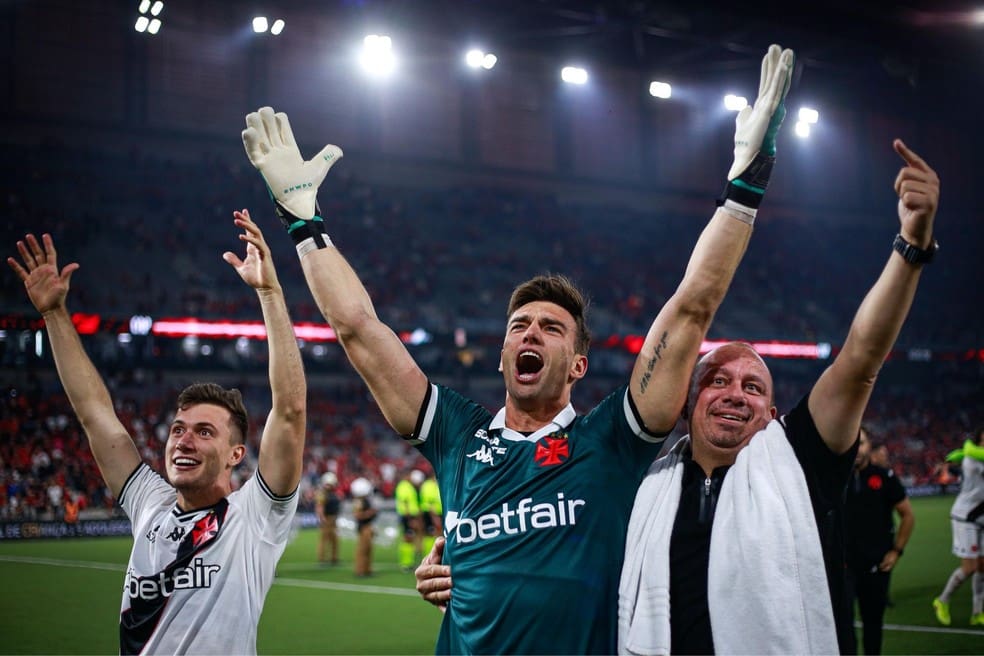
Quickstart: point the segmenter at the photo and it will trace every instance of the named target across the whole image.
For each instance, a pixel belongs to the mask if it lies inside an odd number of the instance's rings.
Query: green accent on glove
[[[764,195],[765,189],[749,184],[745,182],[739,178],[735,178],[737,179],[732,180],[730,184],[741,188],[753,193],[760,195]]]
[[[764,136],[760,152],[774,158],[776,152],[776,138],[786,114],[786,109],[783,101],[777,107],[772,116]]]
[[[288,234],[293,233],[295,230],[304,226],[309,222],[299,219],[286,227]]]

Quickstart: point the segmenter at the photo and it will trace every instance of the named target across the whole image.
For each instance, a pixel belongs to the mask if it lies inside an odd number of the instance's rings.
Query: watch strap
[[[913,245],[903,238],[901,234],[897,234],[893,243],[893,248],[897,252],[908,262],[912,264],[919,265],[928,264],[932,261],[939,246],[938,242],[934,238],[927,249],[922,249]]]

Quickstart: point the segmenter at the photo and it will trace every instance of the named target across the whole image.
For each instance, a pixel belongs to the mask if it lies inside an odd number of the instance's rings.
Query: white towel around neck
[[[837,654],[839,648],[819,537],[804,474],[780,422],[772,421],[765,429],[753,436],[725,477],[719,494],[712,530],[708,579],[708,598],[714,646],[716,654]],[[629,525],[619,596],[618,621],[618,647],[620,654],[670,654],[669,554],[670,538],[680,498],[684,455],[690,440],[684,437],[662,458],[655,463],[637,493]]]

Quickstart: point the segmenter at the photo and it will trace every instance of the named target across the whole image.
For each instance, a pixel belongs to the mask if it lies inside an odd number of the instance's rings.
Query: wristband
[[[312,251],[333,246],[333,243],[325,231],[324,222],[320,214],[320,207],[315,203],[315,215],[311,220],[298,219],[277,200],[273,198],[277,215],[294,242],[298,255],[302,257]]]
[[[899,557],[903,556],[904,551],[903,549],[895,546],[894,547],[893,545],[892,550],[896,551]]]
[[[754,219],[767,187],[776,157],[763,154],[759,152],[740,176],[728,181],[724,191],[717,201],[717,206],[730,206],[749,215]]]

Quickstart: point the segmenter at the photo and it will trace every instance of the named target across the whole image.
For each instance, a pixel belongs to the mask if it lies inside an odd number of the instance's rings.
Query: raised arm
[[[687,384],[702,342],[747,247],[752,231],[752,225],[770,176],[775,154],[775,139],[785,114],[784,100],[789,87],[793,64],[793,53],[773,44],[763,59],[759,93],[754,105],[739,112],[735,140],[735,161],[728,175],[728,182],[723,201],[697,242],[680,285],[661,310],[650,328],[631,375],[630,392],[647,430],[656,433],[666,433],[672,429],[686,400]]]
[[[412,434],[427,389],[427,379],[396,334],[379,320],[365,287],[352,268],[327,236],[323,220],[317,213],[316,192],[329,169],[343,154],[336,146],[327,146],[307,163],[301,157],[286,115],[266,107],[246,116],[247,128],[243,133],[243,141],[250,160],[263,175],[277,206],[278,214],[296,244],[307,283],[324,317],[334,330],[350,361],[365,381],[390,425],[400,434]]]
[[[306,426],[306,383],[303,365],[282,289],[278,279],[269,248],[260,229],[251,219],[247,210],[234,213],[236,225],[243,229],[240,239],[246,242],[246,256],[243,260],[231,252],[223,253],[223,259],[231,265],[245,282],[256,290],[260,303],[266,331],[269,356],[269,373],[272,396],[272,407],[261,438],[258,469],[271,492],[281,496],[290,494],[297,488],[301,475]]]
[[[86,353],[66,307],[66,298],[69,290],[71,276],[80,266],[76,263],[69,263],[59,272],[56,251],[50,234],[42,235],[43,247],[33,234],[28,234],[25,240],[16,242],[23,265],[10,256],[7,262],[24,283],[29,299],[44,319],[59,377],[76,414],[87,436],[94,456],[104,480],[114,496],[118,496],[128,477],[141,462],[136,446],[115,413],[112,400],[102,379]]]
[[[907,260],[898,250],[893,250],[881,274],[862,302],[854,318],[844,345],[832,364],[823,372],[809,395],[809,409],[821,436],[832,451],[839,454],[848,450],[857,437],[862,415],[870,397],[878,372],[895,341],[911,306],[923,265],[919,256],[930,256],[935,249],[933,226],[939,198],[939,180],[932,168],[900,140],[894,140],[893,147],[905,162],[895,181],[895,190],[899,198],[898,212],[901,225],[899,235],[908,245],[911,261]]]

